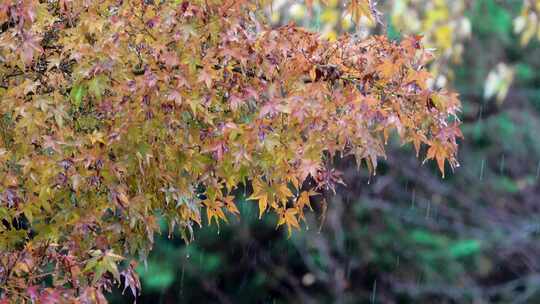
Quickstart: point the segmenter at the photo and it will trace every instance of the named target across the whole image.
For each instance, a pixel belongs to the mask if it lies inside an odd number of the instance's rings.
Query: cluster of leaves
[[[439,179],[431,166],[421,166],[409,149],[399,148],[392,139],[385,149],[389,159],[379,162],[377,176],[369,176],[367,170],[356,170],[351,159],[341,159],[334,164],[342,171],[346,187],[339,187],[336,195],[327,195],[328,206],[322,223],[313,212],[305,213],[307,221],[301,231],[295,231],[289,239],[283,238],[286,229],[275,230],[275,215],[258,219],[257,206],[237,195],[235,201],[242,215],[241,220],[231,218],[228,225],[214,226],[197,229],[196,241],[187,246],[178,240],[173,242],[165,236],[159,237],[148,259],[148,271],[139,265],[143,293],[136,303],[172,302],[271,303],[443,303],[539,303],[540,236],[537,229],[540,195],[539,173],[540,141],[538,137],[540,104],[538,68],[539,49],[535,38],[526,49],[520,46],[520,37],[512,34],[512,21],[521,8],[521,1],[471,0],[464,14],[471,22],[472,32],[464,50],[461,64],[450,67],[456,76],[448,82],[459,91],[464,104],[462,113],[464,140],[460,142],[460,169],[444,180]],[[499,105],[493,99],[485,100],[482,94],[489,71],[498,62],[506,62],[516,73],[505,102]],[[133,299],[117,294],[109,300],[114,303],[131,303]],[[320,13],[324,21],[335,7],[325,8]],[[378,1],[380,10],[388,14],[385,4],[396,1]],[[297,23],[312,27],[308,14]],[[297,1],[289,6],[294,13],[302,2]],[[397,39],[389,21],[389,38]],[[317,18],[317,7],[314,3],[313,20]],[[274,13],[285,10],[273,6]],[[316,200],[311,203],[317,211]],[[326,24],[319,28],[325,32]]]
[[[355,27],[368,29],[374,26],[381,21],[380,15],[374,1],[350,1],[329,0],[321,1],[300,1],[274,0],[267,10],[270,17],[271,22],[275,24],[283,24],[292,21],[301,26],[315,30],[321,33],[321,37],[330,40],[336,40],[341,32],[348,31],[353,31]]]
[[[384,19],[375,9],[374,2],[356,6],[357,10],[352,10],[349,5],[344,5],[343,1],[318,1],[315,12],[309,12],[308,3],[293,0],[289,1],[275,0],[271,13],[272,21],[278,23],[291,19],[321,31],[324,36],[330,40],[338,38],[339,32],[365,30],[377,31],[376,26],[381,25],[389,31],[390,36],[417,34],[423,34],[423,42],[426,48],[434,48],[438,55],[436,63],[431,71],[441,75],[448,75],[448,62],[460,62],[465,40],[471,35],[471,22],[465,14],[466,9],[471,5],[470,1],[440,1],[426,0],[416,1],[406,0],[386,1],[378,5],[382,10],[390,12],[386,21],[380,22]],[[375,11],[370,14],[371,10]]]
[[[394,129],[404,143],[412,142],[418,152],[423,144],[427,145],[427,159],[435,159],[444,176],[445,161],[456,167],[456,138],[461,135],[456,114],[460,107],[456,94],[442,90],[433,91],[427,86],[431,75],[423,68],[432,56],[414,36],[397,43],[380,36],[362,40],[348,34],[331,42],[291,25],[271,30],[261,18],[262,1],[64,1],[10,0],[0,4],[0,216],[0,284],[5,299],[56,302],[60,297],[87,301],[102,301],[103,292],[122,279],[134,294],[139,287],[134,258],[147,256],[159,227],[158,216],[167,220],[170,234],[177,229],[186,241],[192,240],[194,226],[201,226],[204,212],[208,222],[227,221],[227,214],[239,214],[233,199],[235,188],[242,184],[253,187],[252,199],[258,201],[260,216],[271,211],[279,216],[278,226],[298,227],[312,196],[341,182],[339,173],[329,168],[334,155],[354,155],[359,166],[364,160],[372,173],[377,168],[377,158],[384,156],[384,144]],[[355,0],[349,5],[359,19],[366,2]]]

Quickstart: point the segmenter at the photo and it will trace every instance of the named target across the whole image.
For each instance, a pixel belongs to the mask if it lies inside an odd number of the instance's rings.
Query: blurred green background
[[[177,236],[170,239],[163,233],[145,264],[138,266],[143,289],[136,303],[540,303],[540,72],[540,44],[537,39],[523,36],[537,27],[534,3],[525,8],[522,1],[479,0],[475,1],[408,1],[380,1],[379,7],[386,25],[372,27],[347,23],[338,1],[330,1],[330,8],[315,7],[310,14],[301,1],[278,1],[268,14],[277,25],[294,20],[301,25],[324,32],[329,38],[342,31],[384,33],[397,40],[410,31],[423,33],[441,57],[431,69],[440,76],[436,80],[459,91],[463,105],[462,121],[465,138],[460,144],[459,159],[462,166],[443,180],[432,162],[422,164],[411,147],[392,143],[388,148],[388,160],[382,162],[376,176],[370,177],[365,169],[359,172],[351,159],[336,160],[336,166],[343,171],[347,187],[340,187],[335,195],[327,192],[328,207],[325,213],[319,203],[306,223],[288,239],[285,229],[275,229],[277,220],[270,216],[258,220],[256,203],[244,199],[250,194],[239,188],[236,198],[243,218],[197,230],[195,242],[187,245]],[[113,303],[133,303],[134,297],[118,288],[108,299]],[[408,18],[418,19],[420,24],[407,24]]]

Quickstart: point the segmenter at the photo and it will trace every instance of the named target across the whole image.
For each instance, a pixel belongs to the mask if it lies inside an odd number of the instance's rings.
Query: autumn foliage
[[[261,216],[269,212],[279,215],[277,225],[298,228],[306,210],[311,209],[310,197],[341,183],[339,173],[330,168],[332,157],[354,155],[359,166],[363,163],[374,173],[378,158],[384,157],[384,145],[394,131],[404,143],[412,143],[418,152],[426,144],[428,159],[435,159],[444,176],[445,162],[456,167],[456,138],[461,135],[456,114],[460,107],[456,94],[429,88],[430,75],[424,68],[432,56],[421,46],[421,37],[411,37],[397,43],[379,35],[362,41],[348,34],[331,43],[293,25],[272,29],[265,24],[260,3],[253,1],[136,1],[132,0],[70,1],[7,0],[0,3],[0,217],[0,285],[4,299],[55,303],[65,298],[86,302],[104,301],[103,292],[116,282],[121,282],[135,294],[140,285],[134,271],[135,259],[148,255],[161,217],[167,222],[171,234],[176,231],[187,241],[192,240],[194,226],[227,221],[227,216],[239,214],[232,191],[241,184],[253,190],[250,199],[258,203]],[[355,0],[351,6],[357,16],[369,12],[364,1]]]

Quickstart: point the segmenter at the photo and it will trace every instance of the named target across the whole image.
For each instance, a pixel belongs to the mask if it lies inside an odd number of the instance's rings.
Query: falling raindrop
[[[428,202],[428,204],[426,212],[426,218],[427,220],[430,216],[431,202],[432,201]]]
[[[163,303],[164,298],[165,298],[166,289],[164,288],[163,287],[160,291],[159,299],[159,303]]]
[[[400,261],[400,257],[399,254],[396,258],[396,268],[400,267],[399,266]]]
[[[371,301],[372,304],[375,303],[376,295],[377,282],[375,279],[373,286],[372,292]]]
[[[182,267],[180,282],[180,287],[179,294],[182,295],[183,295],[184,279],[184,273],[185,267],[183,264]]]
[[[502,154],[502,157],[500,163],[500,169],[499,167],[500,171],[499,169],[501,175],[503,175],[504,171],[505,163],[505,154]]]
[[[481,105],[480,106],[479,113],[477,121],[477,124],[482,122],[482,119],[484,106],[483,104]]]
[[[411,207],[411,209],[413,209],[414,211],[415,207],[416,194],[416,190],[415,187],[412,191]]]
[[[483,105],[480,105],[480,108],[478,112],[478,117],[476,121],[475,128],[477,130],[481,130],[481,125],[483,118]]]
[[[536,179],[538,179],[540,175],[540,160],[537,165],[536,174]]]
[[[485,161],[483,158],[481,162],[480,176],[479,178],[481,182],[483,179],[484,173]]]

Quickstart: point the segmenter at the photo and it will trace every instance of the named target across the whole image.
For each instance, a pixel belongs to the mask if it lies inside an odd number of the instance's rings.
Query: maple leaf
[[[416,156],[419,157],[420,147],[422,143],[427,141],[427,139],[425,135],[421,132],[411,132],[413,133],[409,135],[408,140],[404,143],[411,142],[412,142],[414,146],[416,152]]]
[[[270,194],[268,192],[268,186],[263,183],[260,179],[256,179],[252,182],[253,190],[254,188],[253,194],[249,197],[246,199],[251,200],[256,200],[258,201],[259,211],[259,218],[262,218],[263,213],[265,212],[268,207]]]
[[[95,145],[97,143],[106,144],[105,137],[105,136],[103,133],[96,130],[93,133],[88,135],[89,140],[91,145]]]
[[[180,61],[178,56],[176,53],[169,51],[168,51],[161,55],[161,60],[163,60],[163,61],[168,68],[172,68],[179,65]]]
[[[444,127],[436,134],[436,138],[443,142],[449,142],[449,141],[454,143],[456,142],[456,138],[463,138],[463,134],[460,128],[459,129],[459,124],[458,122],[454,122],[449,125]]]
[[[358,23],[361,17],[364,16],[368,18],[368,20],[372,21],[373,23],[374,19],[370,6],[370,0],[351,0],[348,5],[346,11],[351,14],[353,20]]]
[[[299,223],[297,218],[298,210],[295,208],[288,208],[286,209],[282,209],[278,211],[279,217],[278,224],[277,222],[277,227],[278,227],[284,224],[287,226],[288,233],[288,237],[290,237],[292,232],[292,228],[295,228],[300,229]]]
[[[77,84],[71,88],[70,94],[70,98],[71,98],[73,104],[78,107],[81,105],[83,98],[86,94],[87,88],[85,85],[81,84]]]
[[[296,207],[298,211],[299,216],[298,214],[299,219],[301,219],[305,221],[304,213],[304,209],[306,206],[312,211],[314,210],[313,209],[310,202],[310,198],[311,196],[320,195],[316,191],[310,190],[307,191],[302,191],[298,197],[296,201],[295,206]]]
[[[395,61],[391,59],[385,59],[382,64],[378,67],[378,69],[381,74],[385,79],[389,79],[398,74],[401,68],[401,65],[399,61]]]
[[[445,175],[445,161],[448,157],[449,159],[448,147],[439,141],[435,141],[431,143],[429,148],[427,152],[427,155],[424,161],[431,159],[435,159],[438,165],[440,171],[444,179]]]
[[[280,184],[278,187],[277,191],[277,195],[281,200],[281,201],[285,202],[289,199],[288,198],[293,196],[293,195],[287,184]]]
[[[233,96],[230,96],[229,100],[231,108],[233,111],[237,111],[241,106],[243,103],[244,105],[244,100],[242,100],[239,96],[235,95],[231,95]]]
[[[88,83],[88,91],[94,95],[98,101],[101,101],[103,94],[105,90],[108,86],[108,80],[105,75],[100,75],[91,79]],[[80,96],[76,96],[77,99],[80,99]],[[77,95],[80,92],[76,92]],[[80,101],[78,103],[80,106]]]
[[[299,174],[299,178],[302,182],[309,176],[315,177],[317,176],[317,172],[319,171],[321,167],[319,163],[315,161],[307,159],[302,159],[300,165],[298,169]]]
[[[239,215],[240,213],[235,203],[234,202],[234,196],[227,196],[223,199],[225,206],[229,212]]]
[[[199,82],[203,82],[209,90],[212,87],[213,79],[212,73],[205,69],[204,69],[199,72],[198,80]]]
[[[219,219],[223,220],[227,223],[227,219],[222,209],[223,206],[224,208],[224,203],[219,200],[213,200],[207,199],[203,201],[203,203],[206,207],[207,213],[208,224],[211,225],[213,218],[218,226],[219,226]]]
[[[423,70],[419,71],[415,71],[411,69],[409,69],[405,81],[405,83],[417,85],[420,89],[424,90],[428,88],[427,86],[428,82],[433,76],[428,72]]]
[[[141,285],[138,274],[136,273],[135,269],[138,263],[134,260],[132,260],[129,264],[128,268],[127,268],[120,273],[120,275],[124,277],[124,288],[122,291],[122,295],[129,286],[133,296],[135,297],[138,295],[137,291],[141,289]]]
[[[176,102],[175,103],[175,105],[179,106],[182,104],[183,98],[180,92],[176,90],[172,90],[168,95],[168,100]]]
[[[43,50],[40,45],[40,38],[35,35],[29,32],[24,32],[23,34],[24,40],[22,46],[22,51],[21,56],[25,65],[27,65],[31,64],[34,58],[36,52],[40,54],[44,51]]]
[[[275,98],[265,103],[265,105],[261,107],[259,117],[262,118],[266,117],[268,115],[272,116],[279,113],[280,112],[282,108],[280,104],[280,100]]]
[[[320,194],[312,190],[308,190],[310,191],[302,191],[299,196],[297,201],[296,204],[299,210],[304,210],[302,209],[306,206],[311,210],[313,210],[311,205],[310,202],[310,197],[313,196],[318,195]]]

